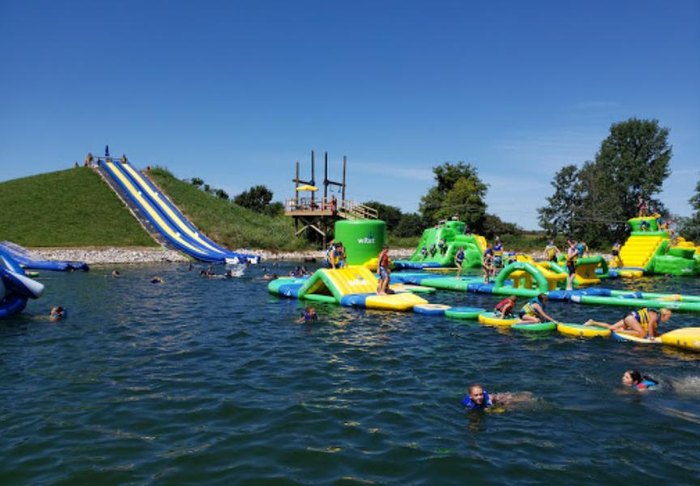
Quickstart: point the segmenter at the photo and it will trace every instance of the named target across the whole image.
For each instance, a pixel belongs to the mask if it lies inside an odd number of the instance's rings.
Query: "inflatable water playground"
[[[659,228],[659,216],[631,218],[628,222],[632,229],[630,236],[620,250],[620,264],[615,266],[612,270],[618,272],[620,276],[637,277],[643,274],[656,274],[682,276],[693,276],[700,275],[700,254],[693,242],[686,241],[681,237],[672,237],[667,229]]]
[[[217,263],[242,263],[246,262],[255,263],[259,262],[259,257],[255,255],[233,252],[218,245],[201,233],[153,183],[127,161],[116,162],[109,157],[99,160],[99,166],[101,173],[120,189],[148,222],[165,240],[175,248],[191,257],[204,262]]]
[[[0,243],[0,256],[7,256],[19,264],[22,268],[30,270],[67,271],[72,271],[77,270],[88,271],[89,267],[85,262],[77,261],[63,261],[47,260],[14,243],[8,241],[4,241]]]
[[[482,256],[487,246],[486,240],[483,236],[472,234],[466,234],[466,224],[461,221],[452,220],[425,230],[422,235],[416,250],[408,260],[397,260],[393,262],[396,269],[415,269],[445,267],[453,267],[457,253],[462,247],[464,252],[463,268],[480,267],[482,263]]]
[[[28,299],[36,299],[40,297],[44,290],[44,285],[28,277],[22,267],[17,262],[7,255],[0,255],[0,318],[5,318],[10,317],[20,312],[26,307]]]

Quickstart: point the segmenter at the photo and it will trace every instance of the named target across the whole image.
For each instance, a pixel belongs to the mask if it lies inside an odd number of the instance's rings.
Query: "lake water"
[[[605,339],[579,340],[552,334],[536,337],[468,322],[408,313],[374,312],[316,304],[321,320],[311,325],[294,323],[301,310],[300,303],[267,294],[262,264],[231,280],[208,280],[178,265],[120,267],[122,279],[108,277],[113,267],[69,274],[43,273],[40,278],[47,286],[44,297],[30,303],[23,316],[0,322],[0,484],[336,484],[393,483],[426,484],[533,483],[598,484],[653,483],[698,484],[700,476],[700,355],[660,346],[629,345]],[[502,413],[466,414],[460,404],[469,382],[481,381],[490,393],[531,391],[536,399]],[[547,310],[561,320],[580,323],[591,317],[614,322],[625,309],[552,302]],[[700,279],[657,278],[634,281],[606,282],[608,286],[700,295]],[[624,389],[618,381],[626,368],[638,368],[663,382],[661,388],[644,394]],[[431,302],[492,308],[496,297],[440,291],[428,297]],[[54,304],[68,308],[68,319],[56,324],[41,319]],[[667,327],[700,326],[700,316],[675,314]],[[269,270],[285,274],[295,263],[272,266]],[[162,285],[148,283],[153,274],[166,279]]]

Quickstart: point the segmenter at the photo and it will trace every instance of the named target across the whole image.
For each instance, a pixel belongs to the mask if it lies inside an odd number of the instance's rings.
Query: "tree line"
[[[602,142],[593,160],[583,162],[580,167],[575,164],[565,165],[555,173],[551,183],[554,189],[553,194],[546,198],[546,205],[538,209],[538,222],[548,238],[572,238],[585,241],[596,247],[602,247],[615,241],[622,241],[627,233],[627,220],[637,215],[639,203],[643,200],[650,208],[650,213],[656,213],[666,218],[673,218],[680,232],[688,239],[700,238],[700,180],[690,201],[694,214],[688,218],[673,217],[658,197],[664,182],[670,174],[671,147],[668,141],[669,129],[660,126],[658,121],[632,118],[612,125],[609,134]],[[421,199],[418,212],[403,213],[400,208],[373,200],[362,203],[377,210],[380,219],[385,220],[389,233],[399,237],[419,236],[423,230],[447,219],[455,218],[465,222],[469,231],[491,238],[497,235],[521,235],[524,231],[516,224],[503,221],[496,215],[488,212],[485,199],[489,186],[481,180],[475,165],[461,161],[456,163],[446,162],[433,168],[435,183]],[[283,214],[284,208],[282,202],[273,202],[273,192],[263,185],[257,185],[233,197],[234,203],[257,212],[273,216]],[[199,178],[193,178],[190,182],[206,192],[223,199],[230,199],[226,191],[212,188]]]

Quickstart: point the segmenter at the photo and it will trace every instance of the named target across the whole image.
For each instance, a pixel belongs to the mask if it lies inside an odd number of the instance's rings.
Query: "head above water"
[[[641,373],[637,370],[628,370],[624,372],[621,380],[623,385],[632,386],[638,384],[642,382],[642,378]]]
[[[468,390],[470,399],[477,405],[482,405],[484,402],[484,393],[483,386],[478,383],[474,383],[470,385]]]

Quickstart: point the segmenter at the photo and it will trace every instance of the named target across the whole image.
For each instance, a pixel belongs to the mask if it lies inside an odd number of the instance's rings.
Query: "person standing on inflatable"
[[[573,290],[573,281],[575,277],[575,263],[578,253],[575,240],[570,239],[566,241],[569,244],[569,248],[567,250],[567,255],[566,266],[568,273],[566,290]]]
[[[378,279],[377,295],[386,295],[389,284],[390,278],[390,261],[388,253],[388,245],[384,245],[382,250],[379,255],[378,260]]]
[[[459,277],[461,276],[463,262],[465,257],[464,248],[462,245],[459,249],[455,256],[455,266],[456,264],[458,270],[457,271],[456,276]]]
[[[544,256],[547,261],[552,262],[556,262],[558,254],[560,251],[556,245],[555,245],[553,240],[550,240],[546,246],[544,252]]]

